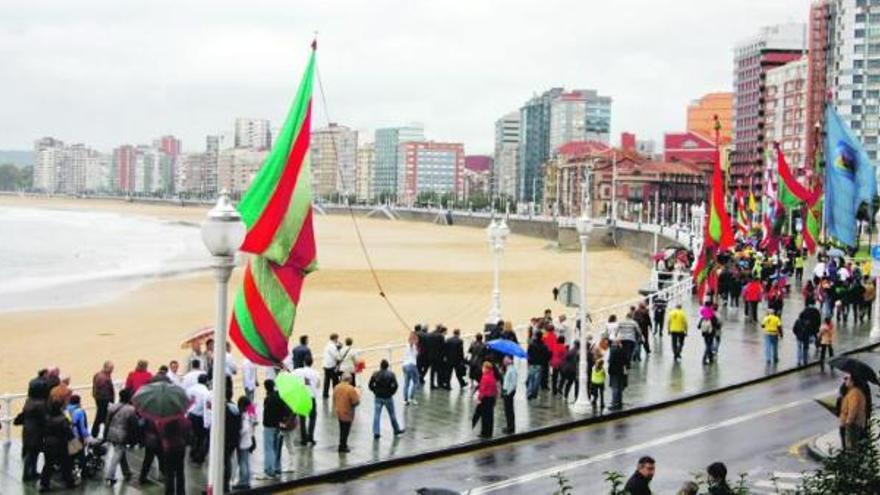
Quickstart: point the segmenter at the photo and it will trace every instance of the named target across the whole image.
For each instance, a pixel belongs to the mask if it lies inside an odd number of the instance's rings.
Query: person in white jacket
[[[309,445],[314,446],[316,443],[314,439],[314,433],[317,413],[316,398],[320,389],[320,377],[313,367],[313,360],[311,356],[306,356],[303,363],[304,366],[293,370],[292,375],[301,377],[311,394],[312,402],[312,407],[311,412],[308,417],[304,416],[299,416],[300,422],[299,426],[300,434],[300,445],[304,446]]]
[[[258,422],[256,411],[250,399],[246,396],[242,396],[238,400],[237,404],[241,417],[240,441],[236,451],[239,470],[238,481],[232,488],[236,490],[250,489],[251,476],[250,461],[250,454],[255,449],[254,436],[255,429]]]
[[[420,379],[417,366],[418,351],[418,336],[415,332],[411,332],[409,336],[407,345],[404,352],[403,365],[404,382],[403,393],[405,405],[417,404],[414,398],[415,393],[420,387]]]

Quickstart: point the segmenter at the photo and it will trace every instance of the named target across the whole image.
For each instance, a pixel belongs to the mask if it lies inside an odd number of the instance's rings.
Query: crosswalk
[[[750,493],[756,495],[783,494],[794,493],[805,475],[802,473],[774,471],[771,476],[764,473],[763,479],[757,479],[750,482]]]

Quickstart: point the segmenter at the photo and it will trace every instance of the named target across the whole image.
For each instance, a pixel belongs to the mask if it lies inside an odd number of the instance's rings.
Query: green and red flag
[[[748,235],[750,228],[749,216],[746,208],[745,195],[739,186],[737,188],[735,196],[737,223],[737,230],[744,236]]]
[[[257,364],[270,365],[281,363],[288,353],[288,340],[291,334],[305,276],[317,268],[316,246],[312,220],[312,198],[309,155],[311,108],[316,45],[313,41],[310,56],[294,100],[273,148],[238,205],[238,209],[247,228],[247,234],[240,250],[253,254],[244,273],[243,284],[236,297],[229,334],[231,339],[246,358]]]
[[[805,223],[804,221],[803,235],[804,241],[810,254],[814,254],[821,234],[821,226],[823,210],[823,202],[820,198],[811,206],[804,209]]]
[[[720,123],[716,114],[715,119],[716,142],[715,159],[709,202],[709,216],[707,224],[707,230],[706,243],[710,241],[721,250],[725,250],[734,245],[734,236],[731,225],[731,220],[728,214],[726,206],[724,181],[721,166],[721,159],[719,139],[720,131]]]
[[[792,173],[778,142],[773,142],[777,156],[777,170],[779,179],[778,200],[788,209],[796,208],[804,204],[810,205],[815,202],[814,192],[809,191],[806,187],[799,183]]]

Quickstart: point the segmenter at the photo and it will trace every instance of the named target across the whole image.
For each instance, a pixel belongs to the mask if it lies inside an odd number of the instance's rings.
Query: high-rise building
[[[64,142],[50,137],[44,137],[34,142],[34,154],[33,185],[34,189],[52,193],[57,192],[58,178],[59,172],[62,165],[64,149]]]
[[[828,99],[827,90],[828,64],[830,56],[829,26],[830,6],[828,0],[813,1],[810,9],[808,39],[808,49],[806,125],[807,136],[805,146],[805,156],[807,160],[814,160],[815,156],[816,146],[821,140],[821,130],[824,120],[825,104]]]
[[[622,132],[620,136],[620,147],[624,150],[635,151],[636,147],[636,136],[634,133],[626,132]]]
[[[876,161],[880,149],[880,0],[833,0],[829,2],[830,18],[828,27],[829,53],[826,78],[831,89],[830,102],[843,120],[863,144],[869,158]]]
[[[104,192],[112,190],[110,182],[111,182],[112,157],[110,154],[92,151],[89,155],[86,162],[85,179],[85,191],[90,192]]]
[[[217,187],[229,191],[233,196],[238,196],[246,190],[268,155],[268,151],[245,148],[234,148],[221,151],[218,158],[217,181]]]
[[[766,75],[769,70],[800,58],[806,46],[805,39],[805,26],[801,23],[789,23],[762,28],[757,35],[739,43],[734,50],[734,151],[731,158],[730,187],[752,184],[756,189],[761,186],[764,158],[768,143],[766,139]]]
[[[515,198],[517,194],[518,151],[520,146],[520,111],[513,111],[495,121],[495,144],[493,168],[491,178],[491,190],[493,195]]]
[[[802,168],[805,164],[806,154],[807,125],[806,117],[808,100],[807,95],[807,58],[801,59],[767,71],[765,82],[766,88],[765,116],[766,120],[766,137],[768,145],[779,142],[789,164],[792,168]]]
[[[188,196],[210,197],[216,193],[216,168],[210,168],[210,153],[182,153],[178,158],[178,163],[176,181],[176,191],[180,194]],[[216,163],[217,156],[214,154],[213,163]],[[213,178],[210,177],[213,170]]]
[[[550,150],[551,154],[563,144],[574,141],[597,141],[608,144],[610,135],[611,109],[611,97],[601,96],[594,90],[579,89],[559,94],[551,101],[550,110]]]
[[[98,153],[81,143],[76,143],[63,148],[61,165],[58,170],[57,181],[57,191],[72,194],[83,192],[86,190],[86,184],[87,170],[91,167],[90,162],[97,159]]]
[[[217,182],[217,174],[219,153],[223,147],[223,143],[227,141],[220,135],[208,135],[206,138],[206,149],[203,166],[203,172],[199,175],[200,183],[197,189],[204,195],[212,196],[218,193]]]
[[[731,142],[733,134],[733,110],[734,92],[715,92],[706,94],[689,104],[687,110],[687,123],[686,130],[714,140],[715,132],[715,117],[717,116],[721,127],[719,133],[721,144],[726,144]]]
[[[358,135],[357,131],[331,122],[328,127],[311,131],[310,153],[313,194],[317,197],[328,198],[336,194],[347,195],[354,194]]]
[[[357,201],[363,202],[372,201],[373,197],[371,186],[375,162],[375,151],[373,143],[363,143],[357,147],[357,154],[355,180],[355,192]]]
[[[134,192],[134,186],[135,165],[136,151],[135,147],[130,145],[121,145],[113,150],[112,169],[113,182],[112,189],[124,193]]]
[[[438,195],[453,194],[456,199],[462,199],[463,178],[465,162],[464,145],[460,143],[450,143],[415,141],[409,141],[400,143],[398,169],[399,173],[398,194],[399,199],[405,203],[413,203],[421,193],[433,193]]]
[[[425,141],[424,127],[420,125],[412,125],[403,127],[376,129],[375,134],[375,167],[373,173],[372,195],[377,198],[384,194],[396,195],[398,191],[398,166],[399,160],[398,156],[400,145],[407,142]]]
[[[467,155],[465,158],[462,182],[462,198],[466,201],[476,195],[488,196],[490,193],[490,188],[491,172],[493,168],[493,157],[486,155]]]
[[[563,93],[563,88],[553,88],[540,95],[536,95],[526,102],[520,109],[520,133],[518,159],[516,201],[539,202],[541,193],[543,189],[543,177],[540,171],[541,167],[551,155],[550,139],[551,113],[552,102]]]
[[[271,148],[272,141],[269,119],[236,118],[235,125],[234,148],[247,148],[255,150],[267,150]]]
[[[162,151],[175,159],[182,151],[182,147],[181,140],[172,135],[166,135],[158,138],[153,141],[153,147]]]

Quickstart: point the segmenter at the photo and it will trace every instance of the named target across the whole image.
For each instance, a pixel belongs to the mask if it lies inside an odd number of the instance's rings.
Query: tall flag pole
[[[259,365],[278,365],[286,356],[305,276],[317,268],[316,247],[312,218],[312,196],[309,152],[312,90],[317,42],[312,41],[310,56],[291,107],[273,148],[237,207],[247,227],[247,235],[240,249],[253,254],[244,273],[243,284],[236,297],[229,336],[245,357]]]

